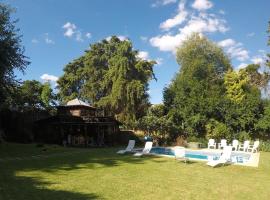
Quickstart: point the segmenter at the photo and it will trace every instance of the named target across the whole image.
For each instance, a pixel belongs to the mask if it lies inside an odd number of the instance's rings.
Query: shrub
[[[240,142],[244,142],[246,140],[251,140],[250,134],[249,133],[245,131],[242,131],[238,133],[238,137]]]
[[[190,144],[190,142],[196,142],[204,144],[203,145],[203,146],[207,146],[208,142],[208,140],[204,138],[194,137],[196,136],[190,136],[190,138],[189,136],[187,140]]]
[[[210,139],[211,138],[218,139],[227,138],[225,139],[230,140],[232,136],[231,133],[230,129],[225,124],[214,119],[210,119],[208,123],[206,125],[206,129],[207,133],[206,138]]]
[[[262,151],[266,152],[270,152],[270,140],[265,141],[261,142],[260,147],[259,145],[259,150]]]

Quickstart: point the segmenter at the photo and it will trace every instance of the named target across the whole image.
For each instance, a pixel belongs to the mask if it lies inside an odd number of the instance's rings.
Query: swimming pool
[[[216,152],[212,152],[200,150],[192,150],[186,149],[185,155],[187,158],[200,160],[204,161],[211,160],[215,160],[219,159],[220,155],[220,153]],[[231,162],[235,163],[244,164],[248,162],[251,156],[250,155],[250,154],[239,152],[232,152],[231,161]],[[160,147],[153,147],[150,152],[150,153],[159,155],[174,156],[174,151],[172,148]]]

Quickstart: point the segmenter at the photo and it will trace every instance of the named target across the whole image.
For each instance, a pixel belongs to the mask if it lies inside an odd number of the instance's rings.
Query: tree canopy
[[[12,21],[10,16],[13,11],[10,7],[4,4],[0,3],[0,108],[8,97],[10,93],[12,93],[17,83],[14,71],[16,69],[23,72],[29,63],[27,58],[24,54],[24,49],[21,44],[21,35],[19,35],[19,29],[16,28],[16,21]]]
[[[183,134],[193,137],[212,138],[225,138],[230,139],[237,138],[245,139],[248,137],[257,137],[258,133],[255,129],[267,130],[266,124],[264,118],[260,121],[261,116],[265,113],[263,103],[261,96],[261,89],[268,84],[268,74],[259,72],[260,65],[249,65],[244,69],[237,71],[233,70],[228,57],[224,54],[222,49],[215,44],[204,37],[194,34],[186,40],[178,50],[176,56],[178,62],[180,66],[180,70],[169,86],[164,89],[164,103],[168,118],[172,119],[173,124]]]
[[[164,103],[167,105],[169,114],[174,118],[175,124],[180,124],[183,131],[196,136],[202,136],[205,132],[205,125],[209,117],[219,117],[219,107],[224,96],[225,90],[223,83],[223,77],[227,70],[232,69],[229,60],[223,52],[216,44],[197,34],[194,34],[186,40],[178,50],[176,55],[177,61],[181,67],[179,72],[169,86],[164,91]]]
[[[50,111],[52,111],[52,106],[56,104],[55,99],[56,101],[56,97],[53,91],[49,82],[46,82],[43,84],[38,81],[34,80],[27,80],[22,83],[22,84],[18,85],[16,89],[16,93],[17,93],[13,99],[12,105],[18,109],[16,110],[23,111],[33,110],[40,109]]]
[[[114,36],[107,40],[103,40],[94,44],[90,45],[90,49],[86,51],[84,55],[70,63],[64,68],[64,75],[58,80],[60,101],[65,102],[77,96],[91,103],[96,106],[103,108],[108,113],[116,116],[121,121],[131,125],[140,117],[144,114],[146,109],[149,105],[147,90],[148,90],[148,82],[155,77],[153,71],[153,67],[156,61],[143,60],[138,57],[138,51],[133,49],[131,41],[127,40],[122,41],[115,36]]]

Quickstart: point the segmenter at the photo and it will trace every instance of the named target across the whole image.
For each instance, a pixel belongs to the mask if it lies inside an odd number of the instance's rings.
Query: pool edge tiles
[[[254,167],[258,167],[259,161],[260,153],[251,153],[235,151],[232,153],[234,154],[233,159],[234,160],[232,163],[233,165],[237,165]],[[215,159],[219,159],[218,158],[223,150],[217,149],[195,149],[197,150],[191,149],[186,149],[187,153],[185,154],[189,155],[186,157],[192,160],[207,162],[208,160],[208,156],[212,156],[214,160]],[[150,154],[155,155],[167,157],[174,157],[173,150],[176,147],[153,147],[150,153]],[[155,150],[154,152],[152,151]]]

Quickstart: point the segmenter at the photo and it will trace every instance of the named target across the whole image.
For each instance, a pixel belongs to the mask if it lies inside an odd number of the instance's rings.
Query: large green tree
[[[267,43],[269,47],[270,45],[270,21],[268,22],[268,26],[267,33],[269,34],[268,37],[268,43]],[[270,67],[270,53],[268,53],[267,56],[268,58],[266,62],[267,66]]]
[[[176,56],[178,64],[180,65],[180,71],[169,86],[164,90],[164,102],[168,111],[168,115],[174,120],[175,124],[180,125],[179,129],[181,128],[189,135],[203,137],[206,132],[206,126],[208,119],[213,118],[219,120],[221,119],[220,110],[225,92],[224,81],[223,79],[224,75],[231,67],[229,60],[220,48],[214,43],[203,37],[198,34],[193,34],[178,48]]]
[[[108,113],[116,116],[121,121],[129,125],[131,125],[140,117],[144,114],[144,112],[149,105],[147,90],[148,90],[148,82],[154,78],[153,67],[156,61],[151,61],[140,59],[138,56],[138,51],[134,50],[131,41],[127,40],[121,40],[115,36],[114,36],[107,40],[103,40],[94,44],[90,45],[90,49],[86,51],[84,55],[70,63],[64,68],[64,75],[58,80],[59,90],[59,98],[63,103],[77,96],[91,103],[96,106],[103,108]]]
[[[15,26],[17,21],[13,21],[10,16],[13,11],[10,7],[4,4],[0,3],[0,109],[6,101],[9,95],[15,91],[14,88],[17,84],[16,77],[14,73],[15,69],[23,72],[29,63],[24,55],[24,49],[21,45],[21,35],[19,35],[19,30]]]
[[[151,136],[154,140],[156,143],[161,144],[167,142],[172,139],[174,139],[171,134],[175,132],[175,128],[173,123],[172,122],[168,117],[165,112],[165,108],[163,104],[156,104],[148,108],[147,113],[146,115],[141,118],[138,122],[138,124],[137,128],[138,128],[146,133]]]
[[[34,80],[26,80],[21,84],[16,87],[16,95],[13,96],[11,104],[15,107],[17,107],[17,110],[22,111],[32,111],[38,109],[46,110],[48,111],[52,111],[55,104],[56,97],[51,87],[50,83],[46,82],[43,84],[38,81]]]

